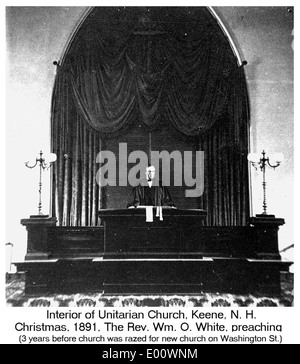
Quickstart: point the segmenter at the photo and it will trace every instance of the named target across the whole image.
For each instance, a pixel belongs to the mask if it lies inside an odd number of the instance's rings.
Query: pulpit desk
[[[152,210],[153,221],[149,222],[146,218],[146,208],[142,207],[141,208],[125,209],[111,209],[99,210],[98,215],[104,227],[104,258],[139,257],[167,257],[174,257],[185,253],[196,243],[197,237],[197,231],[206,217],[206,211],[199,209],[182,210],[176,208],[162,207],[162,219],[157,215],[157,207],[150,207]]]

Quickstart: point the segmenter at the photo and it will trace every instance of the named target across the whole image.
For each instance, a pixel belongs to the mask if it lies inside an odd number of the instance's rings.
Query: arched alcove
[[[207,225],[246,225],[249,213],[248,168],[248,127],[249,115],[247,90],[244,72],[231,41],[211,10],[206,7],[94,7],[88,11],[70,39],[58,68],[53,92],[51,126],[51,137],[52,149],[58,156],[52,179],[52,213],[57,216],[60,225],[81,225],[88,226],[97,224],[97,212],[99,208],[124,208],[130,198],[131,186],[118,186],[118,170],[116,186],[99,187],[96,177],[100,166],[96,157],[102,149],[115,153],[118,166],[120,143],[126,143],[128,154],[137,149],[149,154],[149,146],[154,150],[180,151],[204,152],[204,194],[197,198],[185,198],[187,185],[169,187],[178,208],[204,208],[208,213]],[[190,166],[195,173],[196,165]]]

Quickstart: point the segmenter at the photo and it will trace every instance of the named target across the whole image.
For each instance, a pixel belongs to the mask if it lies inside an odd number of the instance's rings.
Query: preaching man
[[[145,206],[168,207],[176,208],[173,202],[169,192],[166,186],[164,186],[160,183],[153,183],[155,180],[155,166],[150,166],[146,168],[145,176],[146,174],[147,184],[143,185],[139,184],[139,185],[133,188],[133,199],[132,203],[128,204],[127,208],[133,208],[141,206]]]

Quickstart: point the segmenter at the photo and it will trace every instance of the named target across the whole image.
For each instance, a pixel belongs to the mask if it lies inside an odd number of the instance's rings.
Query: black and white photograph
[[[296,268],[294,212],[296,195],[294,185],[297,140],[295,131],[294,78],[294,26],[295,6],[271,1],[255,4],[173,3],[101,3],[91,6],[72,4],[23,5],[7,4],[3,7],[5,26],[5,151],[5,170],[4,253],[5,259],[4,308],[10,312],[9,330],[15,343],[57,343],[112,344],[108,351],[103,351],[102,358],[128,359],[132,361],[143,353],[112,350],[114,344],[139,344],[262,343],[294,343],[298,340],[291,332],[296,310],[294,279]],[[168,352],[155,350],[148,354],[155,359],[173,356]],[[182,351],[175,355],[183,358],[197,358],[197,351]]]

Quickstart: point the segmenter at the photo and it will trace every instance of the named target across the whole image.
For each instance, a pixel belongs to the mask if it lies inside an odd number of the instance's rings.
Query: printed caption
[[[125,344],[188,344],[211,343],[273,343],[278,344],[283,342],[283,325],[278,322],[271,322],[265,318],[261,311],[257,312],[252,309],[239,309],[207,311],[208,310],[194,309],[187,310],[179,309],[166,310],[160,309],[126,310],[121,308],[115,309],[106,309],[102,308],[89,310],[64,310],[48,309],[44,312],[44,318],[39,322],[36,318],[33,322],[26,319],[14,322],[14,329],[18,336],[19,343],[72,343]]]

